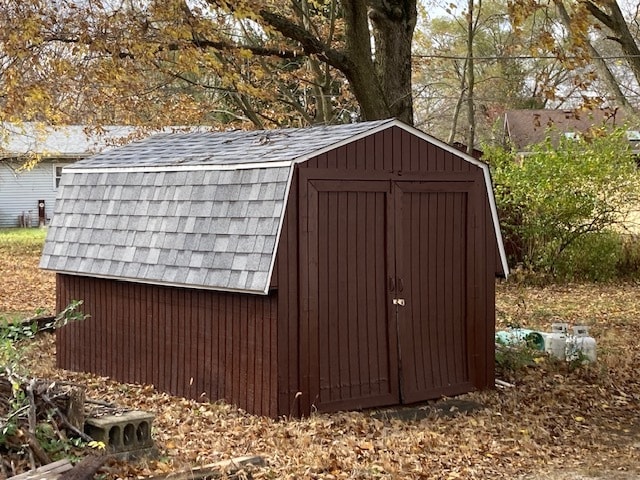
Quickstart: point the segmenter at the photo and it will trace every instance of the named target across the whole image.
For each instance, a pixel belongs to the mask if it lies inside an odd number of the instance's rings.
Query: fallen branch
[[[5,478],[28,467],[33,472],[40,466],[45,466],[51,463],[51,459],[45,450],[37,433],[40,424],[47,424],[52,428],[43,430],[48,440],[58,439],[63,442],[69,441],[67,435],[81,438],[89,443],[92,439],[83,432],[84,422],[84,388],[58,384],[49,380],[35,379],[27,380],[13,376],[0,376],[0,428],[6,428],[12,434],[5,436],[3,447],[11,459],[13,454],[24,463],[18,466],[0,461],[0,477]]]
[[[157,475],[146,478],[149,480],[196,480],[222,478],[235,478],[235,475],[239,473],[247,467],[260,467],[265,465],[264,457],[258,456],[244,456],[218,462],[200,467],[193,468],[167,474]]]
[[[79,437],[83,439],[84,441],[89,442],[93,441],[93,439],[75,426],[71,423],[70,423],[68,419],[53,402],[48,396],[43,394],[42,396],[43,400],[49,404],[53,409],[53,413],[55,413],[66,428],[70,430]]]
[[[67,458],[38,468],[34,470],[17,475],[9,478],[9,480],[50,480],[57,479],[62,473],[71,469],[72,465]]]
[[[62,474],[59,478],[59,480],[91,480],[97,472],[103,465],[108,458],[104,456],[90,456],[85,458],[71,469]]]

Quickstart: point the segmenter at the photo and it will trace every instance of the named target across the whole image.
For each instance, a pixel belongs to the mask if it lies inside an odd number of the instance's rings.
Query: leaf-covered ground
[[[42,271],[38,267],[40,254],[46,230],[34,228],[30,229],[0,229],[0,313],[32,315],[41,309],[52,312],[55,306],[55,275],[51,272]]]
[[[588,325],[598,342],[599,361],[592,367],[573,369],[546,360],[503,378],[515,384],[514,388],[468,394],[464,398],[481,403],[485,407],[473,413],[408,422],[376,419],[368,411],[315,416],[305,419],[270,419],[248,415],[224,403],[202,404],[158,393],[152,387],[123,384],[91,375],[54,369],[55,348],[51,335],[38,338],[29,350],[29,365],[36,376],[70,380],[87,385],[90,397],[156,413],[153,435],[162,457],[137,464],[110,465],[110,477],[130,478],[209,463],[246,454],[264,455],[268,465],[254,473],[254,478],[396,478],[437,479],[456,478],[587,479],[640,479],[640,285],[580,285],[542,288],[498,285],[498,328],[511,324],[546,329],[556,320]],[[34,274],[30,287],[37,306],[53,307],[51,280],[40,282]],[[19,296],[5,295],[5,283],[13,281],[3,269],[0,287],[3,294],[1,310],[20,311],[28,303]]]

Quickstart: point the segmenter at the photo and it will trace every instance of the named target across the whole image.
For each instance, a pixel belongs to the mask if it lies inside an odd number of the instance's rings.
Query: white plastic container
[[[559,360],[565,360],[566,356],[567,333],[568,329],[568,324],[564,323],[554,323],[552,326],[552,330],[545,339],[545,352],[550,355],[550,356]]]
[[[551,328],[551,332],[554,333],[563,333],[566,335],[568,332],[569,327],[568,323],[560,322],[556,322],[558,323],[552,323]]]
[[[596,340],[588,334],[588,327],[584,326],[575,326],[573,329],[573,334],[568,339],[566,345],[566,357],[568,361],[582,359],[584,363],[594,363],[597,359],[597,349]]]

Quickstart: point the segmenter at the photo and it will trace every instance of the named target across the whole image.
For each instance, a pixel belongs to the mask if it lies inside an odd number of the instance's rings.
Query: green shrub
[[[613,280],[620,277],[619,266],[623,257],[623,242],[619,233],[608,231],[601,232],[591,232],[578,238],[558,257],[555,267],[556,278],[565,281],[588,281],[603,282]]]
[[[618,277],[625,279],[636,279],[640,278],[640,237],[637,235],[630,235],[620,235],[621,243],[621,254],[617,264]]]
[[[485,158],[491,166],[495,185],[495,194],[505,242],[512,266],[521,265],[520,271],[531,272],[546,278],[574,279],[579,278],[599,280],[611,279],[617,275],[616,269],[624,255],[622,240],[613,230],[638,202],[638,175],[636,166],[623,130],[606,135],[596,129],[588,138],[568,139],[562,137],[558,146],[547,140],[522,158],[506,149],[486,147]]]
[[[517,377],[526,367],[536,364],[535,359],[541,356],[541,352],[529,344],[524,342],[512,345],[507,345],[496,341],[495,359],[496,369],[496,375],[501,378],[505,378],[511,380]]]

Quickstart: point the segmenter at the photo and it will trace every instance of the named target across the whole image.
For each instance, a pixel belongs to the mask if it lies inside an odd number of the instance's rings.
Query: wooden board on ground
[[[194,468],[157,476],[147,477],[150,480],[195,480],[221,478],[224,474],[226,478],[233,478],[233,475],[241,471],[246,467],[259,467],[265,465],[264,457],[258,456],[243,456]]]
[[[9,478],[9,480],[56,480],[65,472],[73,468],[72,464],[67,459],[63,459],[38,468]]]

